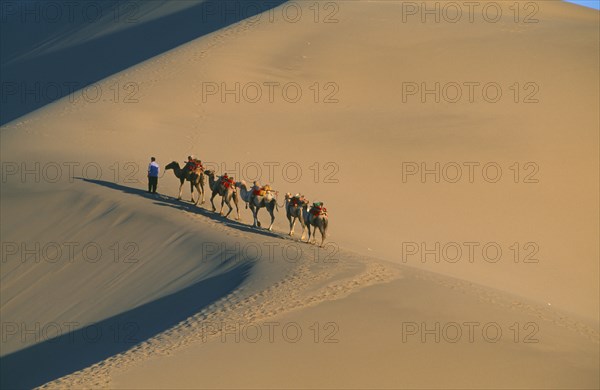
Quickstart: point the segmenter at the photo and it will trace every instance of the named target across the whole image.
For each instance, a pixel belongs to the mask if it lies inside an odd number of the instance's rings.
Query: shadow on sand
[[[185,43],[276,7],[287,0],[199,0],[183,9],[176,10],[189,0],[145,0],[141,1],[53,0],[28,1],[3,3],[2,20],[0,27],[0,76],[2,87],[2,103],[0,107],[0,125],[4,124],[114,74]],[[110,90],[101,96],[105,101],[114,98],[115,90]],[[29,52],[38,48],[49,48],[36,55]],[[164,14],[154,18],[147,16],[158,11]],[[82,33],[85,39],[82,43],[74,41]],[[119,91],[130,97],[131,89]],[[97,89],[89,93],[94,97]],[[125,86],[115,86],[121,90]],[[96,19],[98,14],[104,18]]]
[[[32,388],[82,369],[129,349],[135,345],[156,335],[170,328],[235,290],[247,278],[252,264],[243,263],[222,274],[199,282],[180,291],[72,332],[64,332],[60,336],[47,340],[5,356],[0,361],[0,388],[5,389]],[[63,331],[73,325],[66,322],[57,325]],[[57,332],[57,327],[46,324],[49,332]]]
[[[174,208],[203,216],[226,226],[240,231],[262,235],[267,237],[276,238],[287,239],[286,235],[270,231],[264,228],[255,228],[240,221],[234,220],[235,210],[235,206],[228,219],[218,213],[204,208],[201,206],[212,208],[210,204],[210,195],[207,193],[205,197],[206,201],[204,205],[195,205],[189,201],[179,200],[173,197],[160,194],[156,195],[150,194],[144,190],[126,186],[113,182],[83,178],[75,178],[85,182],[98,185],[123,192],[123,193],[136,195],[153,200],[155,205]],[[218,195],[214,200],[218,210],[220,207],[220,198]],[[244,207],[244,203],[240,200],[240,212]],[[224,211],[229,210],[225,204]]]

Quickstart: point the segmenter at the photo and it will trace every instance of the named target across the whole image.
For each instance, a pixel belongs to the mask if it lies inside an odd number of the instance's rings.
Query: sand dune
[[[93,87],[66,95],[60,100],[3,104],[1,136],[2,168],[1,200],[3,257],[1,271],[2,387],[233,388],[595,388],[599,387],[598,173],[598,11],[560,2],[519,3],[519,15],[505,3],[483,2],[481,7],[501,5],[502,17],[492,23],[479,13],[456,22],[423,20],[419,6],[409,2],[299,2],[259,6],[261,14],[234,13],[224,21],[216,12],[210,24],[197,21],[214,3],[143,2],[139,22],[123,25],[107,19],[91,24],[74,23],[56,29],[30,51],[10,44],[2,61],[2,81],[28,80],[41,68],[40,82],[74,80]],[[248,181],[258,179],[281,192],[304,193],[311,201],[324,200],[331,218],[329,244],[322,249],[288,238],[285,211],[278,211],[274,232],[251,228],[251,213],[241,204],[241,222],[212,213],[209,201],[199,206],[176,200],[179,181],[168,171],[159,180],[159,197],[145,193],[145,169],[152,154],[162,166],[196,154],[206,166]],[[246,332],[273,322],[303,331],[297,342],[278,334],[249,341]],[[478,325],[473,340],[467,339],[468,323]],[[457,325],[463,336],[454,340]]]
[[[0,124],[4,124],[18,117],[90,85],[116,73],[191,40],[210,33],[280,4],[281,0],[272,1],[254,0],[251,6],[242,6],[236,1],[229,4],[235,12],[221,8],[220,1],[212,0],[178,1],[148,0],[141,2],[99,2],[92,0],[85,0],[77,3],[61,2],[8,2],[3,8],[2,26],[3,44],[2,68],[3,72],[3,101]]]

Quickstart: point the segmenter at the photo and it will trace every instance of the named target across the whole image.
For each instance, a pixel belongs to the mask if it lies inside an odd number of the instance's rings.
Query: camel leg
[[[201,199],[201,204],[204,204],[205,202],[205,193],[204,186],[204,182],[201,178],[200,184],[201,192],[202,201]]]
[[[319,224],[319,230],[321,234],[322,238],[321,244],[320,247],[324,247],[323,246],[326,236],[326,232],[324,227],[323,224]]]
[[[214,198],[216,197],[217,193],[215,192],[214,191],[210,199],[210,200],[212,207],[212,211],[215,212],[216,210],[216,208],[214,204]]]
[[[306,229],[308,225],[306,218],[303,211],[302,210],[300,220],[302,227],[302,232],[301,239],[299,240],[303,241],[306,233]]]
[[[258,207],[257,209],[255,205],[254,207],[251,207],[251,210],[253,214],[254,224],[253,222],[253,227],[260,227],[260,223],[258,219]]]
[[[274,208],[272,205],[269,209],[269,212],[271,217],[271,221],[270,225],[268,229],[270,231],[272,231],[272,229],[274,222],[275,218],[274,213]]]
[[[198,197],[196,203],[195,201],[195,205],[199,205],[198,204],[200,201],[200,197],[201,191],[199,187],[198,183],[195,183],[194,185],[198,193]],[[193,195],[192,197],[192,202],[193,200]]]
[[[305,234],[306,225],[304,220],[304,216],[302,215],[302,211],[300,211],[300,216],[296,218],[299,220],[302,230],[300,241],[304,240]]]
[[[222,196],[221,206],[219,214],[222,215],[223,215],[223,210],[225,203],[225,195]]]
[[[311,244],[315,244],[316,242],[316,236],[318,225],[318,221],[315,217],[310,225],[312,227],[311,232],[311,240],[310,238]]]
[[[242,219],[241,218],[239,208],[239,199],[237,194],[238,193],[234,194],[234,202],[236,207],[237,219],[238,221]]]
[[[293,236],[294,232],[294,228],[296,220],[296,217],[292,217],[289,215],[287,216],[290,226],[290,231],[288,235],[291,236]]]
[[[182,181],[179,188],[179,191],[178,200],[181,200],[182,198],[182,188],[184,183]]]
[[[230,203],[231,202],[226,202],[227,206],[228,206],[229,210],[225,216],[225,218],[229,218],[228,217],[233,210],[233,208]]]
[[[191,197],[191,202],[194,203],[194,199],[193,194],[194,186],[192,181],[190,181],[190,185]]]
[[[231,196],[230,196],[226,198],[226,203],[229,209],[228,213],[225,215],[225,219],[226,218],[230,215],[233,210],[233,207],[231,205]]]

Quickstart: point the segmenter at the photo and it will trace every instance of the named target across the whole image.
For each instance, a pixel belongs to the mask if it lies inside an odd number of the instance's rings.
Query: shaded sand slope
[[[283,1],[255,1],[249,6],[242,1],[229,1],[227,5],[217,0],[147,0],[139,2],[98,1],[90,0],[75,2],[62,0],[49,3],[44,1],[6,2],[2,10],[2,62],[3,102],[0,114],[0,124],[6,123],[113,74],[189,41],[269,9]]]

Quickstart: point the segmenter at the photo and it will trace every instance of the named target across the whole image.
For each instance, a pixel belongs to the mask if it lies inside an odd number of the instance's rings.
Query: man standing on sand
[[[159,172],[160,169],[158,164],[156,161],[155,157],[151,157],[151,161],[148,167],[148,193],[152,193],[156,194]]]

